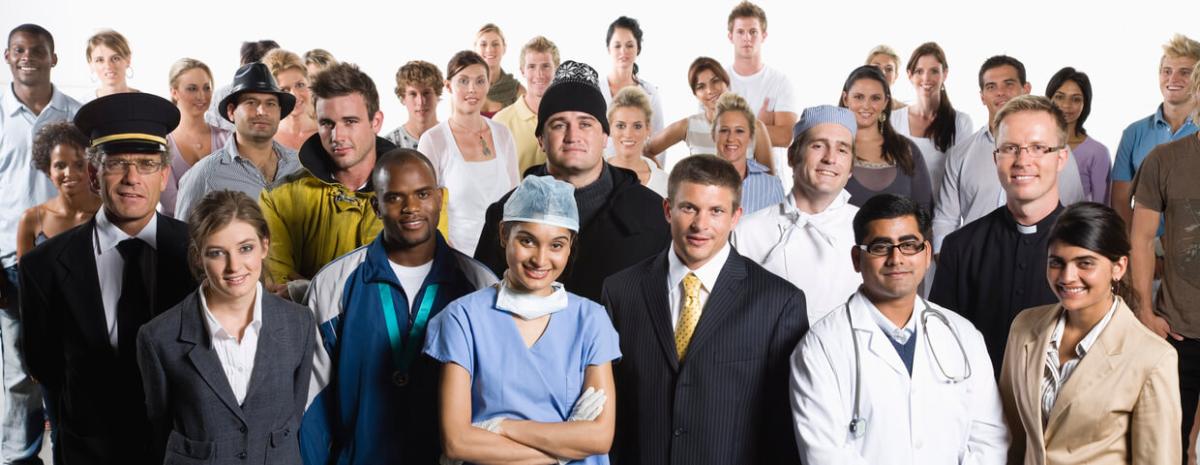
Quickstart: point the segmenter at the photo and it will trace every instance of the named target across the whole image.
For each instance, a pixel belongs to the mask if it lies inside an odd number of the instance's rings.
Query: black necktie
[[[128,358],[136,368],[136,340],[138,329],[149,320],[152,311],[151,307],[153,300],[152,295],[155,257],[152,250],[147,243],[135,238],[121,241],[116,247],[124,259],[123,282],[117,310],[118,350],[121,359]]]

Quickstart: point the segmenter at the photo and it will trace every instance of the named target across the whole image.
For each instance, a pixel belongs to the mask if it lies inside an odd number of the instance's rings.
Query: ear
[[[669,198],[664,198],[663,202],[664,218],[669,225],[671,221],[671,208],[672,200]]]
[[[851,254],[852,264],[854,269],[856,273],[861,273],[860,260],[862,251],[856,246],[851,246]]]
[[[165,191],[168,184],[171,179],[171,166],[169,162],[160,170],[161,180],[160,188],[159,192]]]
[[[58,58],[56,53],[52,52],[51,55],[51,66],[52,68],[56,66],[58,61]]]
[[[1064,170],[1069,160],[1068,153],[1069,155],[1069,146],[1064,146],[1064,148],[1059,150],[1056,155],[1057,161],[1056,172],[1060,172]]]
[[[729,29],[727,36],[729,41],[732,43],[733,43],[733,33],[732,29]]]
[[[841,104],[847,107],[848,109],[848,93],[846,92],[842,92],[841,100]]]
[[[269,253],[270,241],[268,238],[262,238],[261,241],[261,246],[263,250],[263,254],[265,258]]]
[[[372,115],[371,122],[373,132],[377,134],[381,131],[384,117],[383,111],[376,111],[374,115]]]
[[[1024,93],[1027,95],[1030,94],[1032,89],[1031,82],[1026,82],[1023,86]]]
[[[89,187],[93,194],[99,195],[101,190],[100,179],[98,168],[93,163],[89,162],[87,164],[87,169],[89,181]]]
[[[742,216],[744,212],[743,208],[739,205],[737,209],[733,213],[732,219],[732,223],[730,227],[731,230],[736,227]]]
[[[232,102],[226,106],[225,111],[226,115],[227,115],[229,120],[232,121],[234,120],[233,115],[236,107],[236,103]]]
[[[1112,274],[1114,282],[1123,279],[1123,278],[1128,268],[1128,264],[1129,258],[1126,256],[1121,256],[1117,261],[1113,262]]]
[[[761,32],[762,41],[764,42],[767,40],[768,36],[768,32],[766,28],[764,27]]]

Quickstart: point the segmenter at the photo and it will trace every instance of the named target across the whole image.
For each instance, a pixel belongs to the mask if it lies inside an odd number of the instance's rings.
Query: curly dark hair
[[[56,146],[67,145],[77,148],[83,154],[88,146],[89,140],[72,122],[59,122],[44,126],[37,133],[34,140],[32,150],[32,159],[35,168],[49,175],[51,160],[51,153]]]

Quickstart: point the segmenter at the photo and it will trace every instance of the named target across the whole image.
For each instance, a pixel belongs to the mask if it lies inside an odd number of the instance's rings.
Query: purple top
[[[167,138],[171,161],[171,175],[168,184],[161,194],[160,199],[159,211],[165,215],[174,218],[174,213],[179,181],[191,167],[183,158],[181,152],[178,148],[172,135],[168,133]],[[220,128],[210,127],[211,133],[211,150],[210,154],[222,148],[229,134],[230,133]]]
[[[1072,151],[1078,167],[1085,196],[1085,200],[1107,204],[1109,194],[1111,160],[1109,150],[1101,143],[1090,137],[1086,138],[1080,145]]]

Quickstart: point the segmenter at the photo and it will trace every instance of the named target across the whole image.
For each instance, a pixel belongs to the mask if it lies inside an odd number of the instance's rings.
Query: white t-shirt
[[[420,291],[421,286],[432,267],[432,260],[422,265],[414,267],[403,266],[389,260],[389,264],[400,283],[408,300],[406,307],[412,312],[413,305],[412,301]]]
[[[730,90],[741,96],[746,100],[753,111],[757,115],[765,99],[769,99],[768,111],[783,112],[792,112],[799,115],[800,110],[797,106],[792,85],[785,74],[769,66],[764,65],[762,69],[753,75],[745,76],[737,74],[731,66],[726,68],[731,80]]]

